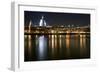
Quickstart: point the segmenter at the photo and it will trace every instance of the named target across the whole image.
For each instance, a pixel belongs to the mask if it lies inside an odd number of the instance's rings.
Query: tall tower
[[[29,32],[28,30],[29,34],[31,31],[32,21],[30,20],[28,28],[29,28]]]
[[[46,23],[44,19],[44,16],[42,16],[39,23],[39,26],[46,26]]]

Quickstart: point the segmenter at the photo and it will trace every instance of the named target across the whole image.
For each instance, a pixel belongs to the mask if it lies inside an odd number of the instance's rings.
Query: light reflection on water
[[[70,59],[77,59],[86,58],[90,58],[90,37],[87,37],[87,35],[25,35],[25,44],[24,48],[25,48],[24,56],[24,60],[27,61],[32,61],[47,60],[55,60]]]
[[[47,58],[45,57],[47,52],[47,40],[44,36],[40,36],[37,40],[39,43],[35,46],[38,46],[37,51],[37,55],[38,57],[37,56],[38,60],[41,60]]]

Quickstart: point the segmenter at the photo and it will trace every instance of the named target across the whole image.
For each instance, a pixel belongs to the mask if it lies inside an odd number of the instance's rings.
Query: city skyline
[[[24,53],[24,60],[25,62],[36,61],[53,60],[77,59],[89,59],[90,57],[90,14],[83,14],[67,13],[63,13],[45,12],[39,12],[29,11],[25,11],[24,20]]]
[[[64,25],[65,26],[72,25],[76,27],[77,26],[85,26],[90,25],[90,14],[86,14],[74,13],[64,13],[50,12],[38,12],[34,11],[36,12],[32,11],[24,11],[24,20],[25,26],[28,26],[30,21],[32,21],[32,26],[37,25],[39,25],[40,20],[43,15],[44,17],[45,22],[46,20],[47,25],[51,26],[58,25],[56,26],[61,25],[59,26]]]

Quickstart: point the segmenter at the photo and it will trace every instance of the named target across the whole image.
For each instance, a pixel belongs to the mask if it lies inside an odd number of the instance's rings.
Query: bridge
[[[46,27],[42,26],[37,26],[39,27],[29,27],[31,28],[27,27],[23,28],[25,29],[24,34],[27,35],[44,35],[42,34],[47,35],[65,35],[69,34],[67,35],[72,34],[80,34],[78,35],[82,34],[85,34],[90,35],[90,27],[89,26],[79,27],[74,27],[70,28],[66,27],[59,27],[55,26],[57,27],[45,26]]]

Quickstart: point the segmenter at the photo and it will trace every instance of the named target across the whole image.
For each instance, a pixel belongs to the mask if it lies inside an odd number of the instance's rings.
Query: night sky
[[[47,25],[52,25],[50,26],[55,25],[67,25],[71,24],[69,25],[79,26],[83,26],[90,25],[90,14],[82,14],[76,13],[78,14],[74,13],[65,13],[51,12],[43,12],[29,11],[24,11],[24,20],[25,26],[28,26],[31,19],[32,23],[32,27],[34,25],[39,25],[39,22],[41,18],[41,16],[44,16],[44,20],[46,21]]]

